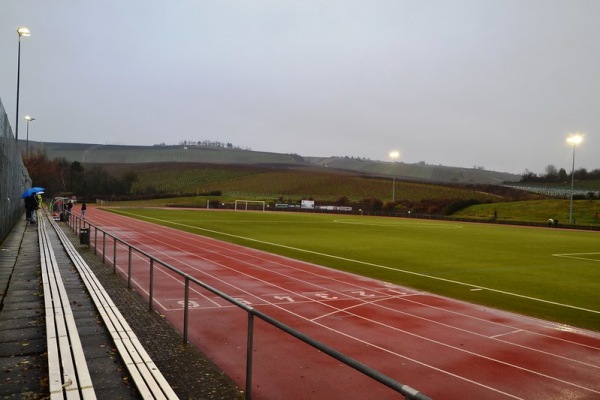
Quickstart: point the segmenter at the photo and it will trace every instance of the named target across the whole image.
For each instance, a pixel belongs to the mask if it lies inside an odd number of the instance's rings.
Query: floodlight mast
[[[24,153],[28,156],[29,155],[28,146],[29,128],[29,123],[36,120],[36,119],[28,115],[27,115],[24,117],[27,122],[26,137],[26,153]]]
[[[400,155],[399,151],[394,150],[389,153],[389,157],[393,160],[394,164],[396,161],[400,156]],[[393,178],[392,197],[392,203],[395,204],[395,171],[393,171]]]
[[[17,78],[17,90],[16,107],[15,130],[15,139],[18,144],[18,136],[19,114],[19,105],[20,83],[20,70],[21,48],[21,37],[23,36],[27,37],[30,36],[30,32],[28,28],[24,27],[17,28],[18,38],[18,55]]]
[[[569,135],[566,142],[573,145],[572,167],[571,178],[570,203],[569,216],[569,224],[573,223],[572,213],[573,215],[573,205],[574,183],[574,178],[575,156],[575,150],[577,145],[583,141],[583,135],[578,133]]]

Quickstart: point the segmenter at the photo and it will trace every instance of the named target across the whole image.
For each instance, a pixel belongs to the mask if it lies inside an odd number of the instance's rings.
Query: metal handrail
[[[350,367],[401,394],[408,400],[431,400],[431,398],[407,385],[403,384],[384,374],[318,341],[260,311],[242,302],[153,256],[145,251],[124,241],[102,229],[71,213],[68,213],[67,225],[76,232],[82,229],[89,229],[94,228],[94,250],[96,255],[98,236],[98,231],[102,232],[102,262],[105,263],[106,236],[113,238],[113,273],[116,273],[116,264],[117,244],[119,243],[128,248],[127,287],[131,289],[131,254],[133,250],[148,258],[150,267],[149,300],[149,311],[153,310],[154,280],[154,268],[156,263],[177,274],[185,280],[183,343],[188,345],[189,301],[189,284],[192,282],[245,311],[248,315],[246,381],[245,395],[247,400],[252,400],[252,369],[254,322],[254,317],[256,317]]]

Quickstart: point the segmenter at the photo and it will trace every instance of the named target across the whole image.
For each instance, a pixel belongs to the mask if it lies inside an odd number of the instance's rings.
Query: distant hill
[[[378,176],[395,176],[399,179],[442,183],[473,184],[500,184],[504,182],[516,182],[521,179],[521,175],[471,168],[452,167],[437,165],[431,165],[423,163],[412,164],[387,162],[335,157],[327,158],[304,157],[310,164],[323,166],[340,170],[346,170]]]
[[[63,158],[70,162],[115,164],[120,163],[155,163],[160,162],[171,163],[176,162],[214,164],[233,164],[271,166],[292,166],[333,169],[373,176],[394,176],[399,179],[426,182],[465,184],[496,184],[519,181],[521,176],[514,174],[476,169],[430,165],[422,163],[412,164],[375,161],[346,157],[331,157],[325,158],[227,148],[195,146],[138,146],[37,142],[29,141],[29,152],[44,151],[49,159]],[[24,151],[24,142],[20,140],[20,145]]]

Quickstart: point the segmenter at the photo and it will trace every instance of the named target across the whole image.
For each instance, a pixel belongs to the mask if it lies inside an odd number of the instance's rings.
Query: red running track
[[[87,220],[171,265],[373,368],[436,399],[600,399],[600,334],[478,306],[374,280],[168,228],[89,208]],[[259,320],[255,320],[252,392],[254,399],[401,399],[400,395]],[[244,389],[245,385],[247,314],[200,287],[191,287],[190,294],[189,340],[201,349]],[[182,331],[184,294],[182,279],[163,269],[155,268],[154,308]],[[149,262],[133,253],[131,267],[132,286],[148,297]],[[125,248],[117,246],[116,262],[119,273],[126,274],[128,254]],[[106,258],[111,265],[115,253],[110,240],[105,248]],[[98,252],[102,252],[101,237],[98,237]]]

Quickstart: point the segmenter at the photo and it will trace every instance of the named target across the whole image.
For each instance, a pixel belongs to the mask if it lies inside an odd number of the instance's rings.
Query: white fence
[[[502,186],[515,189],[558,198],[570,198],[571,194],[571,190],[563,188],[556,188],[536,186],[507,185]],[[573,191],[573,196],[588,196],[590,192],[596,197],[600,197],[600,190],[585,190],[577,189]]]

